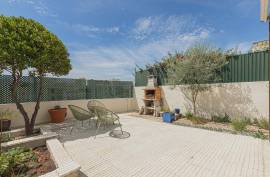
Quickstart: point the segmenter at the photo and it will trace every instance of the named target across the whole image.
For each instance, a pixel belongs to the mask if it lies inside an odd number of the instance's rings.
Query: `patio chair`
[[[76,120],[81,122],[82,128],[84,127],[84,124],[83,124],[85,120],[89,120],[89,127],[91,123],[91,119],[95,117],[96,116],[92,113],[80,107],[73,105],[68,105],[68,106],[71,111],[73,115]],[[70,132],[71,135],[73,128],[73,127],[72,125],[72,128]]]
[[[104,128],[109,124],[114,124],[115,121],[118,121],[121,131],[122,135],[123,134],[122,125],[121,127],[120,119],[118,115],[112,111],[104,107],[98,106],[89,106],[88,108],[90,112],[94,113],[97,117],[97,127],[94,139],[96,136],[101,125],[102,123],[104,127]]]
[[[101,102],[97,100],[91,100],[89,101],[88,102],[87,106],[89,110],[90,105],[91,106],[96,106],[105,107],[103,108],[107,107]]]

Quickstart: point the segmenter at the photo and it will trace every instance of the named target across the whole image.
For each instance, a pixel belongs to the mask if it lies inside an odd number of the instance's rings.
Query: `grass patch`
[[[248,123],[245,119],[240,120],[242,119],[234,119],[233,121],[232,119],[232,124],[231,124],[233,129],[238,132],[242,132],[246,130]]]
[[[258,120],[258,124],[257,124],[259,128],[261,128],[267,130],[269,129],[269,121],[268,120],[263,118],[263,119]]]
[[[211,117],[212,121],[220,123],[230,123],[231,122],[231,118],[229,116],[228,114],[227,116],[226,112],[224,116],[219,116],[215,115]]]
[[[253,134],[253,137],[263,139],[267,139],[267,136],[261,131],[259,130]]]
[[[193,117],[193,113],[188,111],[188,112],[185,113],[185,117],[188,119]]]

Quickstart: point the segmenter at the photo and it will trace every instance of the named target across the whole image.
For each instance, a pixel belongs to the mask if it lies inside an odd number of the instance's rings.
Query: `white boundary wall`
[[[234,83],[216,84],[212,84],[212,92],[206,92],[198,96],[198,104],[197,108],[200,114],[206,117],[217,114],[223,115],[226,113],[233,118],[244,117],[257,118],[261,118],[263,117],[268,118],[268,109],[269,105],[268,82],[262,81],[257,82],[248,82]],[[185,86],[176,86],[175,88],[172,86],[161,86],[162,90],[162,96],[164,105],[166,105],[172,110],[175,108],[180,108],[182,113],[184,113],[189,110],[192,111],[192,105],[189,98],[187,91],[182,88]],[[144,87],[135,87],[135,95],[137,99],[138,105],[140,107],[144,105],[143,102]]]
[[[37,116],[36,124],[46,123],[50,122],[50,117],[48,111],[48,109],[50,109],[57,105],[59,105],[62,107],[66,107],[67,109],[67,105],[74,105],[87,109],[87,102],[90,100],[64,100],[62,101],[53,101],[41,102],[40,107],[40,109]],[[111,99],[97,99],[100,101],[105,104],[106,107],[115,112],[120,113],[125,112],[129,112],[133,111],[137,109],[137,105],[136,100],[135,98],[115,98]],[[23,118],[17,109],[15,104],[0,104],[0,108],[7,109],[8,109],[15,112],[14,118],[12,120],[12,127],[20,127],[24,126],[24,122]],[[36,102],[26,102],[28,103],[23,103],[23,105],[28,114],[31,115],[34,109],[35,103]],[[69,109],[68,110],[67,117],[65,118],[71,118],[73,117]]]

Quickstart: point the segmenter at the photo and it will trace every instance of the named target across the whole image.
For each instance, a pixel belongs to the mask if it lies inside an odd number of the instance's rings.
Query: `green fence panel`
[[[141,71],[136,71],[135,74],[135,86],[146,86],[147,84],[147,77],[149,74],[147,71],[143,70]]]
[[[95,99],[106,98],[128,98],[133,97],[133,82],[129,81],[110,81],[92,80],[78,79],[58,78],[54,78],[44,77],[43,81],[41,101],[69,100],[75,100],[97,98]],[[18,98],[20,102],[32,102],[36,101],[37,97],[37,92],[39,89],[39,79],[34,77],[23,76],[21,80],[20,84],[18,88]],[[0,75],[0,104],[12,103],[13,102],[11,95],[11,89],[12,77],[9,75]]]
[[[236,82],[246,82],[263,81],[267,81],[268,79],[268,51],[261,51],[263,52],[259,52],[244,54],[229,57],[228,59],[229,63],[224,67],[223,74],[223,83]]]
[[[225,65],[222,69],[222,83],[241,82],[267,81],[268,79],[268,51],[260,51],[262,52],[257,52],[237,55],[228,57],[228,64]],[[147,84],[147,80],[148,72],[144,71],[137,71],[135,74],[135,86],[146,86]],[[168,84],[168,80],[166,72],[161,70],[157,70],[157,72],[155,72],[159,85],[166,85]]]
[[[86,99],[86,80],[84,79],[77,79],[57,78],[49,78],[45,77],[47,78],[43,78],[42,100],[43,101],[65,100],[73,100]]]
[[[35,91],[36,93],[35,78],[33,77],[23,77],[22,76],[21,81],[18,87],[18,92],[17,96],[19,101],[22,102],[30,102],[35,100],[36,98]],[[13,101],[11,94],[11,90],[12,78],[10,75],[0,75],[0,103],[2,104],[14,102]]]
[[[114,81],[94,80],[88,80],[87,83],[87,95],[87,99],[95,99],[114,98],[128,98],[133,97],[133,82],[129,81]]]

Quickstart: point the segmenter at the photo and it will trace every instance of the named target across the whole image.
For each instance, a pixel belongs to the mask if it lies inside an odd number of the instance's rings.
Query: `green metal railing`
[[[268,51],[261,51],[263,52],[258,52],[243,54],[232,56],[231,55],[228,59],[229,62],[222,68],[222,83],[241,82],[269,81],[268,80]],[[144,70],[142,71],[136,71],[135,76],[135,86],[146,86],[147,84],[147,76],[149,75],[148,71]],[[168,84],[168,80],[167,76],[166,71],[162,71],[161,69],[157,69],[155,74],[157,78],[159,85],[166,85]]]
[[[43,80],[43,85],[41,101],[69,100],[89,99],[116,98],[128,98],[133,97],[133,82],[129,81],[103,81],[79,79],[58,78],[54,78],[45,77]],[[24,76],[21,80],[20,84],[18,88],[18,97],[21,102],[32,102],[36,101],[37,97],[37,93],[39,82],[38,78],[34,77]],[[11,89],[12,77],[8,75],[0,75],[0,104],[12,103],[13,101],[11,95]]]

